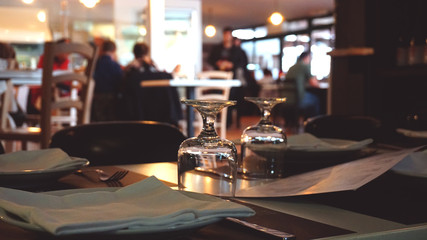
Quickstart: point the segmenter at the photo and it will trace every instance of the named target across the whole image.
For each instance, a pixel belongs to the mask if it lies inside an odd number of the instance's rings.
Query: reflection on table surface
[[[296,216],[360,233],[367,233],[397,229],[417,224],[427,223],[427,216],[419,211],[424,208],[427,198],[427,179],[410,177],[397,174],[388,170],[384,174],[356,190],[304,195],[305,196],[279,197],[237,198],[241,201],[253,204]],[[177,178],[176,163],[156,163],[154,164],[122,165],[120,167],[146,175],[154,175],[160,179],[175,183]],[[268,184],[276,180],[256,180],[238,178],[237,188],[243,188]],[[206,185],[213,179],[207,180],[195,172],[194,181],[194,191],[206,191]]]

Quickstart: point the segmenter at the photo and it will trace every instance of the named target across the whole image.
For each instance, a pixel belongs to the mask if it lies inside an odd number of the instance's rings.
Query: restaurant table
[[[42,81],[42,69],[37,69],[35,70],[10,70],[0,71],[0,80],[9,79],[11,79],[13,85],[36,85],[40,86]]]
[[[227,80],[221,79],[165,79],[163,80],[150,80],[142,81],[141,84],[142,87],[184,87],[186,90],[186,99],[195,99],[195,87],[214,87],[218,86],[225,87],[241,87],[241,81],[236,79]],[[194,118],[194,113],[191,107],[187,106],[186,116],[187,120],[187,137],[194,137],[194,128],[193,124]]]
[[[248,206],[256,211],[256,215],[248,218],[243,218],[249,222],[283,231],[297,235],[299,239],[311,239],[339,235],[353,233],[351,231],[319,222],[300,217],[290,214],[284,213],[248,203],[239,199],[231,199],[231,200]],[[254,230],[226,219],[221,220],[221,221],[199,228],[181,232],[177,232],[177,235],[172,238],[169,233],[165,238],[153,236],[148,239],[188,239],[200,240],[205,239],[209,240],[218,239],[228,240],[237,239],[260,240],[281,239],[262,232]],[[119,183],[107,183],[93,180],[97,179],[92,176],[87,177],[75,174],[71,174],[62,178],[57,182],[25,190],[40,192],[50,190],[56,190],[82,188],[92,188],[119,187],[128,185],[147,178],[149,176],[136,172],[132,171]],[[10,240],[8,239],[19,240],[46,239],[47,235],[41,235],[4,222],[0,221],[0,239]],[[158,169],[170,165],[169,171],[177,165],[173,163],[147,164],[141,164],[117,166],[97,166],[96,168],[102,169],[107,172],[113,172],[120,169]],[[171,187],[176,186],[176,183],[165,181],[164,183]],[[104,237],[96,236],[98,240]],[[122,236],[120,239],[128,239]],[[76,239],[87,239],[80,237]],[[129,238],[132,239],[141,239],[139,238]]]
[[[427,209],[425,205],[427,201],[427,179],[402,175],[396,173],[392,171],[388,171],[382,175],[356,190],[288,197],[226,198],[250,207],[256,211],[256,215],[243,219],[249,222],[295,235],[297,239],[333,239],[343,237],[360,235],[385,231],[405,229],[416,226],[421,227],[427,226]],[[64,189],[106,187],[117,187],[129,185],[153,175],[171,187],[176,187],[177,179],[177,162],[164,162],[160,163],[145,163],[128,165],[100,166],[95,167],[111,172],[125,168],[131,172],[119,183],[111,184],[91,180],[75,174],[68,175],[49,185],[40,186],[42,189],[28,189],[32,191],[40,191]],[[256,231],[225,219],[193,231],[182,232],[173,239],[247,239],[251,240],[262,239],[280,239],[261,232]],[[0,221],[0,239],[45,239],[31,232],[27,231]],[[162,239],[171,239],[169,236]]]

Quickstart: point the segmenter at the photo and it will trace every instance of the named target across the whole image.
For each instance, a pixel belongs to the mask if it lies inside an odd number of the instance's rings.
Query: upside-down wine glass
[[[183,99],[181,102],[193,107],[201,114],[203,121],[203,125],[201,133],[196,137],[190,138],[182,142],[179,148],[178,155],[178,188],[181,190],[200,192],[220,196],[234,196],[236,186],[237,164],[237,151],[234,143],[228,140],[219,138],[215,130],[215,122],[217,114],[225,107],[235,105],[237,101],[221,100],[187,100]]]
[[[261,111],[261,119],[257,125],[247,127],[243,132],[241,138],[242,147],[241,150],[241,157],[240,170],[245,178],[279,178],[284,176],[284,164],[283,153],[286,148],[287,142],[287,137],[283,129],[273,125],[270,117],[272,109],[276,104],[285,102],[287,98],[269,98],[245,97],[245,100],[249,101],[257,105]]]

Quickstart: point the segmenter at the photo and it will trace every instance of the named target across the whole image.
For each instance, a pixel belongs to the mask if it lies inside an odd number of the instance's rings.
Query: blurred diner
[[[149,46],[145,43],[136,42],[133,48],[134,59],[125,67],[124,78],[122,88],[122,97],[121,101],[122,117],[126,120],[145,120],[166,122],[178,126],[178,121],[183,118],[181,106],[177,89],[172,87],[161,87],[147,88],[141,87],[141,81],[152,80],[158,80],[173,79],[173,74],[159,70],[154,62],[149,56],[150,50]]]
[[[16,52],[13,47],[9,43],[3,42],[2,43],[0,38],[0,72],[1,70],[12,69],[18,69],[19,67],[16,57]]]
[[[248,59],[245,51],[243,51],[240,45],[235,45],[234,40],[232,33],[233,29],[228,26],[223,28],[222,33],[222,41],[214,46],[210,52],[208,58],[208,62],[215,70],[228,71],[233,71],[233,79],[237,79],[241,80],[243,86],[246,86],[247,82],[247,77],[248,73],[246,67],[248,63]],[[244,92],[242,88],[233,87],[230,91],[230,100],[236,100],[237,104],[228,108],[227,121],[227,127],[231,126],[233,122],[233,110],[236,110],[237,116],[236,122],[238,127],[240,123],[241,108],[243,103]]]
[[[95,87],[93,96],[91,122],[110,121],[119,120],[118,111],[118,98],[121,82],[122,82],[123,74],[122,68],[116,60],[116,43],[110,40],[107,40],[102,42],[100,50],[100,54],[96,64],[93,77],[95,81]]]
[[[291,67],[288,71],[285,78],[286,83],[295,84],[296,93],[297,97],[298,107],[303,110],[305,118],[307,118],[319,115],[320,111],[319,101],[318,97],[310,92],[306,91],[306,87],[319,87],[318,81],[316,77],[312,76],[310,63],[311,61],[311,53],[308,51],[304,51],[298,58],[296,64]]]

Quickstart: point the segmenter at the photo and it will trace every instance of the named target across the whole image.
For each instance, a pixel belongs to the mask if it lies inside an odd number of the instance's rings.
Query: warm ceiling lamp
[[[35,1],[33,0],[22,0],[23,3],[27,4],[31,4]]]
[[[212,24],[208,24],[205,28],[205,30],[204,31],[206,36],[210,38],[214,37],[216,33],[216,28]],[[209,8],[208,19],[208,23],[211,23],[212,10],[213,9]]]
[[[38,12],[37,15],[37,19],[41,22],[46,22],[46,12],[42,10]]]
[[[205,32],[206,36],[210,37],[210,38],[214,36],[215,36],[216,32],[216,28],[212,25],[207,25],[205,28]]]
[[[272,24],[277,26],[277,25],[281,24],[284,20],[284,18],[282,14],[278,12],[273,12],[269,18],[269,20]]]
[[[275,0],[275,7],[276,11],[275,11],[270,15],[269,20],[273,25],[280,25],[285,19],[283,15],[279,12],[279,4],[278,0]]]
[[[100,0],[79,0],[81,4],[82,3],[85,7],[90,8],[91,8],[95,7],[96,4],[100,2]]]

